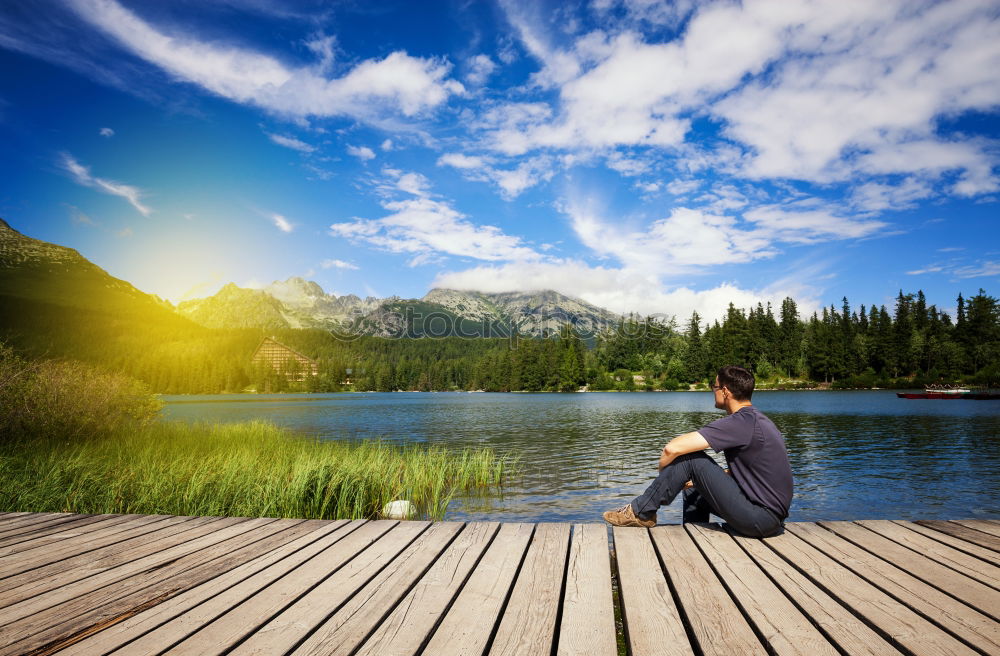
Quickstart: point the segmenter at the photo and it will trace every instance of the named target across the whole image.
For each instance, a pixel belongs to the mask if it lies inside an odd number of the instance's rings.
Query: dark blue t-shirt
[[[787,517],[793,494],[793,483],[791,469],[783,437],[771,420],[753,406],[747,406],[734,413],[713,422],[698,431],[715,451],[724,452],[731,474],[749,499],[777,513],[783,519]]]

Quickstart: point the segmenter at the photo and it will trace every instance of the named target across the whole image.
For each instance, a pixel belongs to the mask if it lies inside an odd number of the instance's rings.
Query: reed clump
[[[456,450],[434,445],[398,445],[376,442],[350,442],[310,439],[262,420],[230,424],[193,424],[155,420],[159,402],[129,380],[72,363],[29,363],[0,347],[0,428],[0,511],[295,517],[313,519],[353,519],[377,517],[386,503],[398,499],[410,499],[423,517],[443,520],[449,501],[456,496],[489,496],[496,493],[516,462],[487,448]]]

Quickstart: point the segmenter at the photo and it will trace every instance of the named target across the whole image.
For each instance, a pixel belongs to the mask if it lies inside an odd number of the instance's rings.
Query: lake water
[[[492,393],[410,393],[273,395],[165,396],[167,419],[228,422],[260,418],[324,439],[436,443],[451,447],[484,446],[521,455],[522,475],[507,485],[503,497],[486,500],[458,499],[450,505],[447,519],[519,521],[600,521],[602,511],[621,505],[643,491],[655,474],[659,451],[670,438],[695,429],[723,415],[712,407],[712,395],[706,392],[660,393],[496,394]],[[1000,518],[1000,402],[904,400],[887,391],[793,392],[758,391],[753,401],[785,434],[796,485],[790,520]],[[680,499],[660,510],[660,523],[680,522]]]

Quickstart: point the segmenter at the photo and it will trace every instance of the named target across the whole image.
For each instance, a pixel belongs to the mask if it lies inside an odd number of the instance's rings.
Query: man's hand
[[[659,459],[658,469],[661,470],[668,465],[679,456],[709,448],[710,446],[703,436],[697,432],[691,432],[677,437],[670,441],[664,448]]]
[[[683,490],[689,489],[694,487],[694,485],[693,481],[688,480],[684,485],[682,489]],[[724,469],[724,472],[728,475],[732,474],[731,473],[729,469]]]

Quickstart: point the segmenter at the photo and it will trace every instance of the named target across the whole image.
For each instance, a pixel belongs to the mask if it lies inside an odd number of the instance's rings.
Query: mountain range
[[[586,337],[614,325],[621,316],[585,302],[553,291],[491,293],[435,288],[420,299],[382,298],[327,294],[316,282],[297,277],[275,282],[261,289],[242,288],[230,282],[212,296],[172,304],[111,275],[70,248],[27,237],[0,219],[0,295],[57,305],[165,319],[172,314],[172,322],[187,320],[208,328],[259,328],[267,331],[294,328],[317,328],[349,334],[394,337],[445,336],[449,335],[507,337],[515,333],[524,336],[544,336],[556,333],[568,322]]]
[[[217,328],[260,327],[266,329],[297,328],[320,328],[348,333],[388,337],[444,336],[449,335],[507,337],[515,333],[524,336],[543,336],[557,333],[564,324],[573,324],[583,335],[594,334],[615,324],[620,317],[612,312],[553,291],[491,293],[435,288],[420,299],[382,298],[327,294],[317,283],[296,276],[283,281],[276,281],[260,289],[241,288],[232,283],[226,285],[213,296],[179,303],[176,308],[178,313],[206,327]]]

